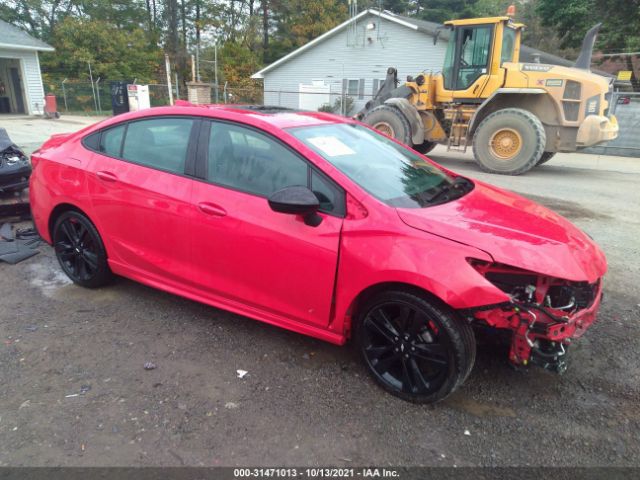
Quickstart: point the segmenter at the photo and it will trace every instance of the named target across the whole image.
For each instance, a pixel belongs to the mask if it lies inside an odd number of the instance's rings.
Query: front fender
[[[391,105],[399,109],[410,123],[412,134],[412,141],[414,145],[421,145],[424,141],[424,129],[421,117],[417,109],[405,98],[391,98],[383,102],[387,105]]]
[[[485,280],[469,263],[466,258],[475,258],[490,262],[494,261],[488,254],[478,249],[408,227],[398,227],[403,233],[391,234],[386,230],[367,230],[364,224],[352,230],[350,221],[343,229],[337,279],[334,317],[330,328],[344,332],[345,325],[360,294],[371,287],[387,283],[396,283],[418,288],[430,293],[455,310],[506,302],[509,297]]]

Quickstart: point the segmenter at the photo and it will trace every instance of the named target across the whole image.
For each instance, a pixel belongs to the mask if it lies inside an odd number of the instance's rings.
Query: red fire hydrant
[[[57,100],[54,94],[47,94],[45,97],[44,113],[45,117],[51,119],[55,118],[56,119],[60,117],[60,113],[57,110]]]

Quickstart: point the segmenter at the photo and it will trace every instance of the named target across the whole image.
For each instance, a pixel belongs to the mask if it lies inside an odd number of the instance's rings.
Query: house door
[[[12,67],[10,69],[10,75],[12,87],[14,91],[16,104],[17,113],[26,113],[25,109],[21,78],[20,77],[18,68]]]

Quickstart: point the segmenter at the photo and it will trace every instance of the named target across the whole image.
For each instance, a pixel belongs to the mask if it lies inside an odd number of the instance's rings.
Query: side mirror
[[[274,192],[268,199],[269,206],[273,211],[286,214],[303,215],[306,225],[315,226],[319,225],[322,219],[317,213],[320,206],[316,195],[306,187],[302,186],[289,186]]]

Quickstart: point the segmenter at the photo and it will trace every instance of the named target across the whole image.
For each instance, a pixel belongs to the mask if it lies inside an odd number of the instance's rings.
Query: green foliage
[[[268,49],[264,56],[264,62],[269,63],[316,38],[345,20],[347,16],[347,8],[344,2],[337,2],[333,0],[288,0],[290,1],[270,2],[277,5],[277,9],[272,11],[272,22],[275,28],[270,40]]]
[[[321,105],[318,109],[318,111],[329,113],[343,114],[342,103],[342,96],[337,97],[333,104],[328,103]],[[345,113],[344,111],[345,116],[349,116],[353,114],[353,110],[355,105],[355,101],[351,96],[345,95]]]
[[[230,92],[234,97],[234,101],[241,103],[260,103],[262,96],[260,85],[249,77],[261,68],[261,64],[258,52],[237,41],[228,41],[218,50],[218,59],[220,66],[218,73],[219,86],[227,83],[232,86]],[[213,82],[215,75],[213,71],[214,63],[209,63],[210,67],[201,67],[201,74],[206,81]],[[213,47],[209,47],[202,52],[202,58],[213,62],[215,56]],[[218,92],[222,94],[222,86]]]
[[[554,28],[560,36],[562,48],[579,48],[584,35],[589,28],[599,22],[603,23],[598,39],[597,45],[601,50],[618,52],[637,50],[640,46],[640,32],[637,27],[640,23],[640,0],[538,0],[537,11],[542,20],[542,24]]]
[[[146,82],[156,77],[155,73],[161,63],[161,51],[149,42],[149,37],[142,28],[136,27],[126,30],[114,29],[111,24],[101,20],[84,20],[68,17],[55,26],[50,40],[56,48],[55,52],[42,54],[41,61],[43,71],[74,79],[88,79],[89,74],[87,62],[91,62],[94,79],[123,79],[132,80],[137,77],[140,83]]]

